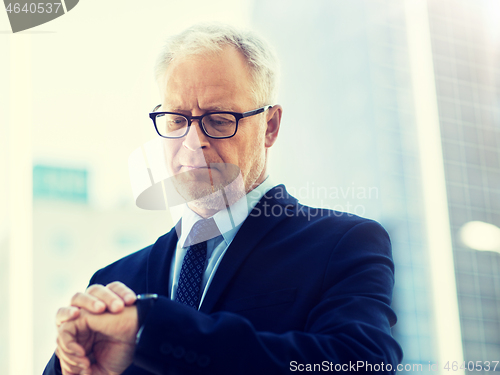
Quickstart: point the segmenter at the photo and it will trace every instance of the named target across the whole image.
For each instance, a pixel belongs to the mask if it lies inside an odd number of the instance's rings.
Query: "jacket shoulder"
[[[136,289],[140,289],[142,284],[141,279],[143,279],[147,268],[148,259],[153,245],[150,245],[142,249],[126,256],[95,272],[88,285],[97,284],[106,285],[114,281],[119,281],[132,288],[137,293]]]
[[[346,232],[357,225],[364,224],[371,224],[369,226],[384,232],[386,231],[378,222],[347,212],[338,211],[330,209],[313,207],[301,204],[297,199],[288,193],[284,185],[278,185],[272,189],[267,193],[259,206],[255,210],[252,216],[259,215],[267,216],[284,215],[293,220],[287,220],[287,225],[294,224],[300,227],[319,228],[323,226],[328,227],[335,227],[338,232]]]

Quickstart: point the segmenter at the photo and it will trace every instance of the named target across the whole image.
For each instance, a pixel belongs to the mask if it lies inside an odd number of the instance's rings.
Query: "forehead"
[[[219,109],[229,109],[228,106],[239,106],[246,107],[252,96],[251,84],[252,80],[248,64],[244,56],[233,47],[224,47],[219,53],[213,53],[183,56],[172,61],[159,81],[160,91],[163,103],[188,109],[209,107]]]

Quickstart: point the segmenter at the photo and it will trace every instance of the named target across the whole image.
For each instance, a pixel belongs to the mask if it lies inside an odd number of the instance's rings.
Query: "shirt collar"
[[[257,203],[269,190],[275,186],[268,176],[262,183],[232,205],[227,208],[220,211],[213,215],[214,220],[225,241],[229,246],[242,224]],[[195,223],[203,218],[189,208],[186,203],[185,209],[182,215],[181,228],[181,235],[179,239],[179,243],[183,244]]]

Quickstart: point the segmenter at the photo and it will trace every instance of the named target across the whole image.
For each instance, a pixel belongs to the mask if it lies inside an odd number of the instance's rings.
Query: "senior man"
[[[179,223],[155,243],[96,272],[86,292],[74,294],[70,307],[61,308],[57,314],[58,335],[56,352],[45,369],[46,374],[282,374],[309,369],[327,371],[394,372],[402,357],[401,349],[391,335],[390,328],[397,320],[390,307],[394,277],[389,237],[378,223],[349,214],[303,206],[287,193],[284,186],[271,183],[267,170],[267,152],[277,139],[283,107],[276,105],[277,61],[271,47],[254,33],[223,25],[205,24],[194,26],[169,39],[157,65],[156,74],[162,101],[150,115],[158,134],[162,137],[166,163],[176,190],[186,203],[186,209]],[[315,124],[295,124],[309,128]]]

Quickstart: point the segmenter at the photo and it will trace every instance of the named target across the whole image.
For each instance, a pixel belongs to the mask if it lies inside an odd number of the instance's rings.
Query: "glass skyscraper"
[[[463,1],[439,1],[433,0],[428,2],[429,18],[441,133],[453,250],[464,355],[465,361],[500,361],[500,254],[492,251],[479,251],[469,248],[462,243],[459,235],[461,227],[468,222],[479,221],[500,226],[500,34],[494,24],[500,17],[500,7],[494,2],[485,0]],[[500,371],[500,364],[495,370]]]
[[[391,236],[396,273],[393,307],[398,315],[398,322],[392,331],[404,350],[404,364],[412,365],[409,373],[421,373],[418,364],[425,373],[438,359],[436,308],[432,298],[435,283],[430,276],[431,257],[428,248],[420,158],[423,148],[419,146],[409,50],[407,17],[405,3],[384,0],[316,1],[308,7],[301,2],[256,0],[252,24],[275,45],[282,64],[282,83],[280,100],[285,110],[279,140],[271,154],[271,177],[284,182],[302,203],[347,211],[381,221]],[[444,165],[459,307],[460,324],[465,361],[499,361],[500,254],[491,252],[480,252],[465,247],[458,238],[459,228],[468,221],[477,220],[500,225],[500,203],[499,40],[487,36],[487,1],[428,1],[426,15],[430,24],[432,61],[434,65],[444,160],[435,161]]]

